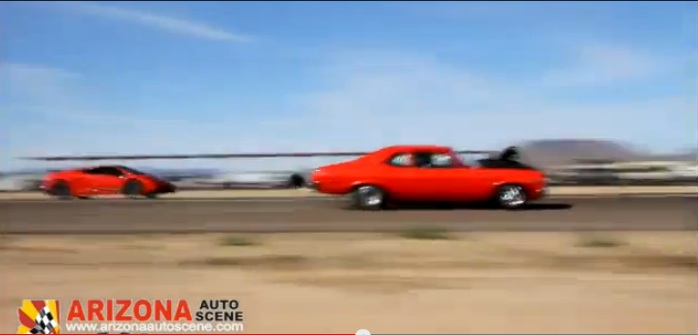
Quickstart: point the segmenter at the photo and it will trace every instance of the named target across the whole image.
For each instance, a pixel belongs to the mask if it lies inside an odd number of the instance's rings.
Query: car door
[[[498,170],[493,170],[483,169],[476,166],[470,166],[463,162],[455,153],[451,152],[450,155],[454,164],[450,171],[449,177],[452,192],[451,196],[457,201],[478,201],[485,200],[493,193],[493,185],[497,176]]]
[[[125,175],[121,170],[114,167],[106,167],[104,170],[104,174],[102,175],[101,182],[102,189],[103,189],[105,194],[117,194],[121,193],[122,188],[125,181]]]
[[[93,187],[94,181],[93,171],[96,169],[88,169],[90,168],[79,171],[79,173],[75,173],[70,180],[70,186],[75,194],[84,195],[89,195],[95,192]]]
[[[115,194],[120,192],[123,182],[124,184],[123,173],[119,170],[112,167],[100,167],[92,170],[91,175],[92,177],[91,182],[91,186],[93,190],[93,194],[104,195]]]
[[[423,196],[425,200],[444,201],[452,201],[459,200],[462,192],[457,185],[454,176],[454,170],[455,166],[452,158],[448,153],[438,152],[419,152],[415,153],[417,166],[419,170],[419,178],[421,181],[423,192]]]
[[[417,200],[422,199],[429,194],[429,184],[423,177],[423,170],[415,166],[415,162],[414,155],[410,152],[401,152],[393,155],[385,164],[381,169],[381,178],[384,182],[384,186],[387,192],[393,196],[402,200]]]
[[[482,171],[476,168],[464,167],[462,168],[456,168],[452,169],[449,178],[451,186],[451,196],[453,200],[462,201],[476,201],[485,200],[490,194],[493,189],[492,184],[486,173],[482,173]]]

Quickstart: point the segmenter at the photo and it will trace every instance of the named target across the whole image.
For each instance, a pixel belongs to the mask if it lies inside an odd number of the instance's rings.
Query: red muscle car
[[[153,198],[162,193],[172,193],[176,191],[176,187],[171,183],[160,179],[152,175],[123,166],[101,166],[79,169],[54,172],[47,174],[41,184],[41,189],[47,194],[61,198],[89,198],[90,196],[122,194],[130,198],[134,198],[142,196]]]
[[[311,176],[311,187],[322,193],[337,195],[352,194],[352,204],[357,208],[374,210],[384,208],[388,200],[409,201],[486,202],[492,201],[499,206],[508,209],[520,208],[528,202],[543,197],[546,191],[546,178],[543,172],[517,161],[518,149],[514,147],[509,147],[496,157],[478,160],[471,164],[466,164],[450,147],[429,145],[412,145],[410,146],[393,146],[384,148],[351,161],[325,166],[314,171]]]

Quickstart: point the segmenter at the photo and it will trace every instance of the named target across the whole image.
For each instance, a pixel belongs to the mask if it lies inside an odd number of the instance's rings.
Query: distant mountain
[[[518,145],[520,147],[523,160],[532,164],[542,166],[548,166],[572,164],[580,160],[609,160],[620,161],[642,159],[651,155],[650,153],[642,151],[633,148],[629,145],[608,140],[588,139],[543,139],[525,142]]]

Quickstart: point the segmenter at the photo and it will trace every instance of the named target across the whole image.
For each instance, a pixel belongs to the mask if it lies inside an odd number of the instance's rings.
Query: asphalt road
[[[438,209],[415,206],[405,209],[376,212],[367,212],[344,209],[344,203],[338,200],[298,198],[292,199],[160,200],[95,200],[47,201],[0,201],[0,233],[67,234],[167,233],[220,232],[349,232],[370,231],[381,232],[396,231],[415,226],[435,226],[457,231],[514,231],[665,230],[698,230],[698,197],[629,197],[625,198],[558,198],[539,203],[523,210],[510,211],[476,208],[445,208]]]

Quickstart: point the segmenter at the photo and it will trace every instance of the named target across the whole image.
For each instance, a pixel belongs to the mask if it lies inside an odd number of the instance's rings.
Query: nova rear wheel
[[[501,186],[498,190],[496,194],[496,200],[498,205],[503,208],[508,209],[515,209],[520,208],[526,204],[527,199],[525,190],[522,186],[514,184],[506,184]]]
[[[362,209],[367,210],[379,210],[384,208],[386,196],[384,191],[378,187],[370,185],[364,185],[356,188],[352,195],[352,204],[354,208]]]

